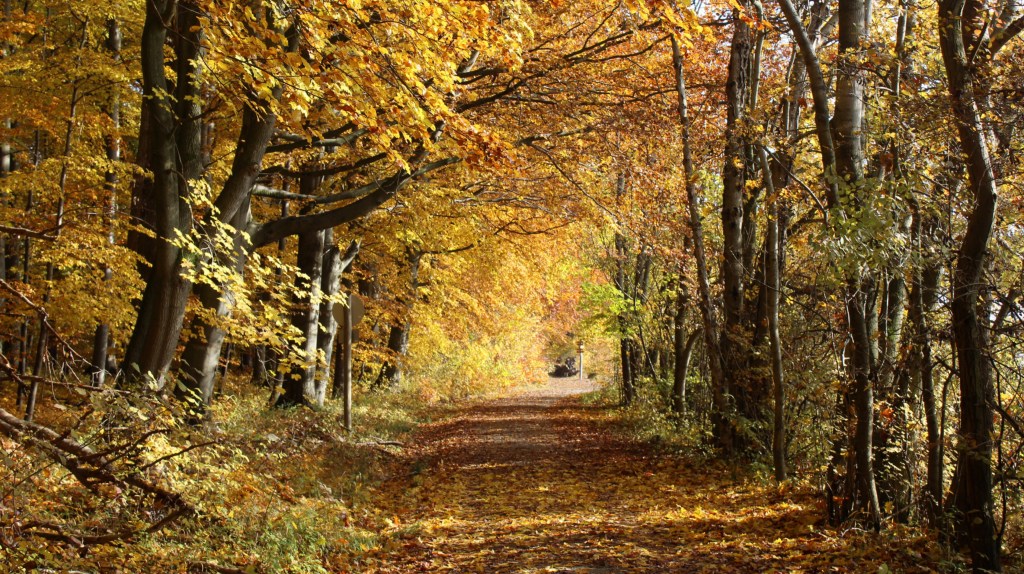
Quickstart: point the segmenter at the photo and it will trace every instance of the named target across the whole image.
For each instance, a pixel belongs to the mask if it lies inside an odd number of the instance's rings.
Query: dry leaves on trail
[[[775,486],[732,480],[727,469],[696,467],[679,458],[656,455],[609,432],[607,410],[583,406],[569,396],[573,382],[560,382],[539,393],[467,407],[446,422],[430,426],[419,437],[424,452],[416,467],[428,469],[411,480],[397,480],[383,492],[399,522],[406,525],[394,550],[359,566],[361,571],[382,573],[416,572],[821,572],[936,571],[937,550],[918,533],[895,528],[879,534],[822,530],[819,502],[810,492],[782,492]]]

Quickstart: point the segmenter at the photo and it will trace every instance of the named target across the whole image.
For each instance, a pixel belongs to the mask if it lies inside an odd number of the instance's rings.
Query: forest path
[[[676,456],[657,456],[644,446],[629,442],[609,431],[605,408],[582,405],[577,395],[590,389],[586,382],[554,378],[546,387],[513,397],[466,406],[442,422],[426,426],[414,438],[418,456],[409,473],[385,486],[380,501],[396,519],[395,540],[388,550],[360,566],[359,571],[382,573],[435,572],[538,572],[602,574],[652,572],[875,572],[884,560],[912,565],[916,557],[897,548],[857,548],[853,538],[842,539],[816,532],[821,511],[815,498],[781,494],[776,486],[731,480],[724,469],[695,468]]]

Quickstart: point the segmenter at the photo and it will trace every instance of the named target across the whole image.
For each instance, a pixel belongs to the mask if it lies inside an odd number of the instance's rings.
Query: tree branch
[[[1005,27],[993,34],[991,39],[989,48],[990,52],[990,56],[993,56],[1001,50],[1008,42],[1021,33],[1024,29],[1024,16],[1020,16]]]
[[[57,240],[55,236],[48,234],[58,231],[60,227],[50,229],[43,231],[37,231],[25,228],[14,226],[0,225],[0,232],[6,233],[17,236],[29,237],[49,241]]]
[[[361,198],[351,203],[324,212],[287,217],[257,226],[251,234],[253,249],[275,242],[280,239],[306,231],[326,229],[357,219],[371,212],[396,194],[398,190],[410,181],[426,173],[461,161],[461,158],[452,157],[425,164],[412,172],[402,171],[387,179],[318,200],[318,204],[337,201],[351,195],[362,194]]]
[[[291,177],[301,177],[305,176],[316,177],[327,177],[354,170],[373,164],[385,158],[387,154],[382,152],[368,157],[363,158],[353,163],[349,164],[336,165],[317,169],[303,170],[292,170],[282,166],[274,166],[264,171],[264,173],[273,173]]]
[[[289,143],[271,145],[267,147],[266,152],[269,153],[290,151],[303,148],[316,147],[341,146],[351,143],[360,137],[368,133],[368,129],[362,128],[354,131],[343,136],[339,135],[355,126],[349,125],[324,133],[325,138],[309,140],[301,136],[290,134],[277,134],[276,137],[288,141]]]

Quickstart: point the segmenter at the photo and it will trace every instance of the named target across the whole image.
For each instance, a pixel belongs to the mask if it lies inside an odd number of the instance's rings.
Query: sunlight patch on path
[[[368,564],[361,571],[388,574],[415,572],[601,573],[684,572],[873,572],[886,556],[850,551],[850,541],[817,534],[815,524],[822,515],[817,500],[805,495],[796,502],[773,486],[735,483],[723,469],[693,467],[676,457],[659,457],[608,432],[606,410],[581,405],[573,396],[590,389],[589,381],[556,379],[547,387],[464,408],[448,421],[431,425],[422,433],[424,473],[391,496],[402,523],[418,525],[399,540],[400,547]]]

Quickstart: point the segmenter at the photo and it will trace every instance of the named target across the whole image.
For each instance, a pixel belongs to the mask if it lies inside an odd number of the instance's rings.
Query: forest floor
[[[632,442],[614,427],[611,408],[583,404],[578,395],[592,389],[576,379],[553,379],[545,387],[508,398],[466,405],[442,421],[426,425],[413,435],[404,466],[381,488],[379,501],[394,524],[394,537],[386,550],[361,557],[353,570],[378,573],[435,572],[549,572],[605,574],[651,572],[930,572],[951,570],[949,559],[919,530],[894,526],[877,534],[856,529],[839,531],[822,526],[822,502],[812,489],[739,476],[724,466],[696,465],[677,455],[660,454],[649,446]]]

